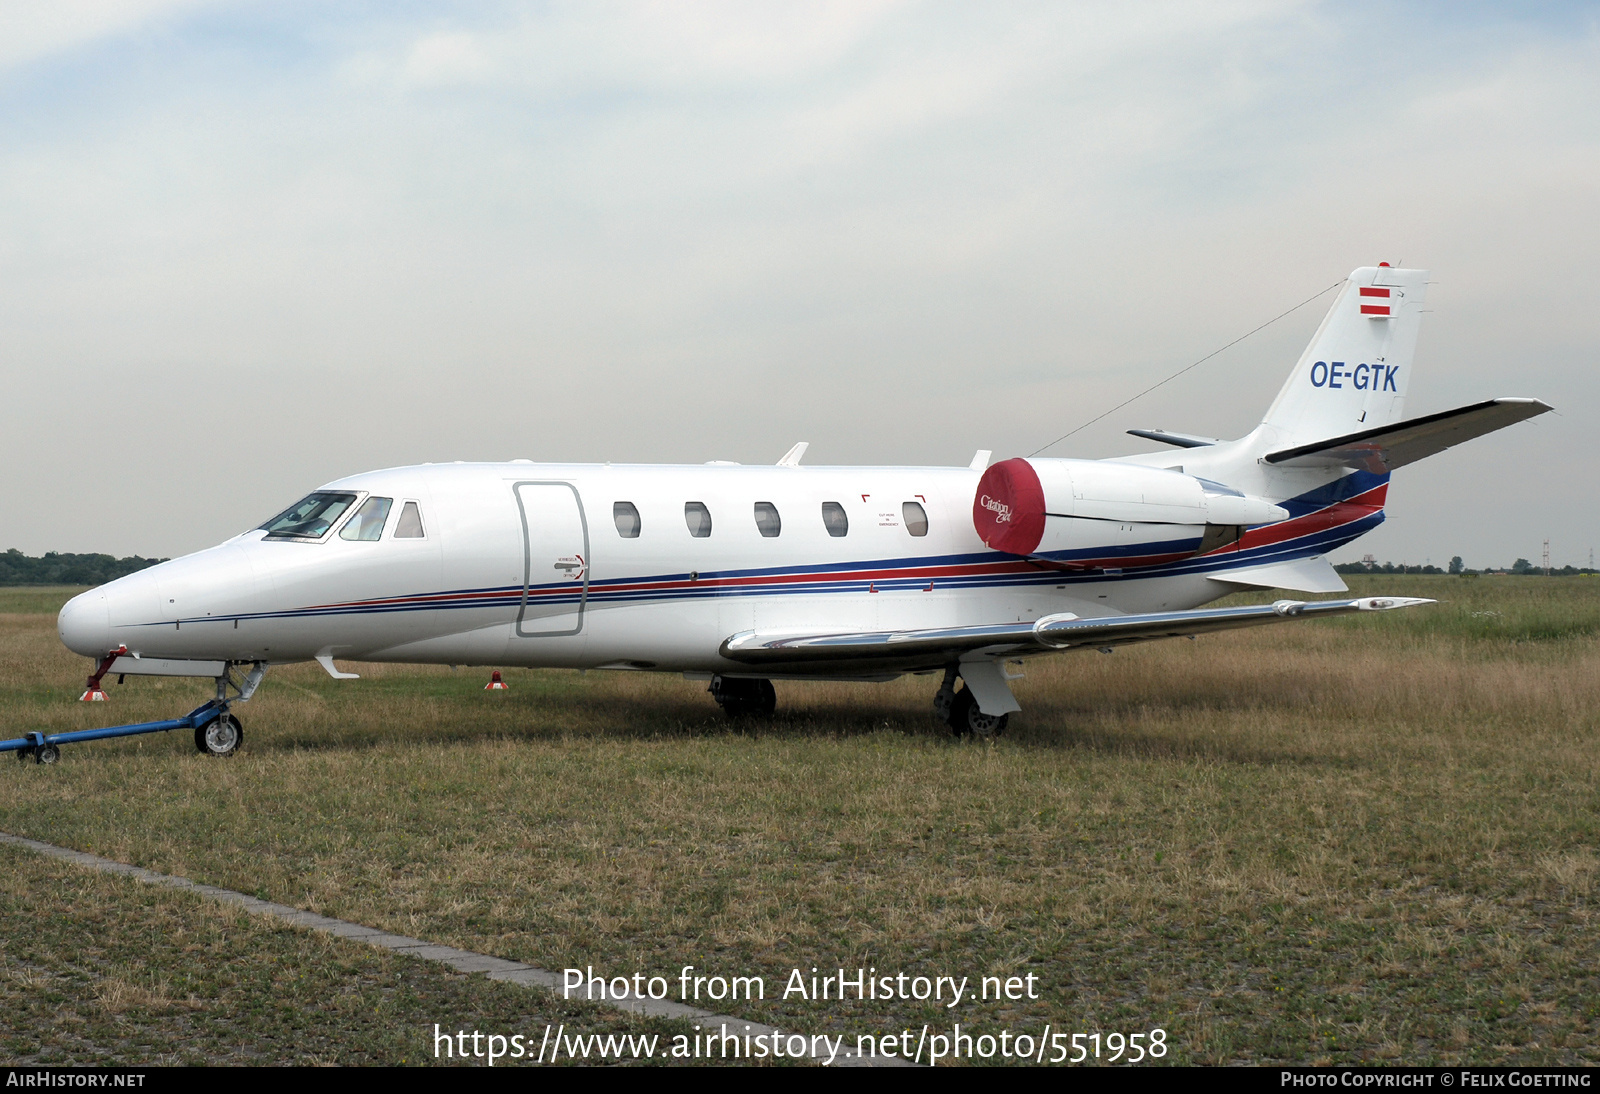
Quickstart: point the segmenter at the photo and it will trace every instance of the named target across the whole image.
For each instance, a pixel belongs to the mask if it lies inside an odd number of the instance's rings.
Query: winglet
[[[975,454],[969,466],[969,470],[980,471],[987,470],[992,454],[992,450],[978,450]]]
[[[809,442],[801,441],[792,446],[777,462],[776,466],[791,467],[797,467],[809,446]]]

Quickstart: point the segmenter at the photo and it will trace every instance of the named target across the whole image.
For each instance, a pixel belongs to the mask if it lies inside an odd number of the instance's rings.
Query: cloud
[[[1,499],[0,546],[174,553],[236,531],[316,483],[372,465],[464,458],[770,460],[803,435],[820,462],[966,462],[976,447],[1026,453],[1344,275],[1378,258],[1430,265],[1438,278],[1412,395],[1419,412],[1501,393],[1587,400],[1588,306],[1596,290],[1600,96],[1593,33],[1298,4],[1006,6],[900,4],[761,7],[576,5],[331,14],[324,8],[140,9],[161,34],[83,33],[94,54],[42,54],[0,90],[0,366],[11,385],[0,413],[0,458],[45,468]],[[1493,461],[1507,452],[1554,459],[1562,433],[1541,424],[1525,442],[1491,438],[1409,470],[1395,491],[1394,553],[1420,559],[1431,535],[1510,551],[1518,528],[1469,516],[1486,490],[1562,514],[1558,543],[1589,521]],[[1316,323],[1314,306],[1071,440],[1062,454],[1105,455],[1134,448],[1121,429],[1154,425],[1216,435],[1250,428]],[[127,485],[87,509],[75,500],[110,465]],[[216,478],[246,459],[251,481],[218,494]],[[558,400],[577,388],[600,410],[571,414]],[[184,521],[165,519],[197,497],[218,498]]]
[[[186,14],[215,0],[10,0],[0,8],[0,70],[35,62],[93,43]]]

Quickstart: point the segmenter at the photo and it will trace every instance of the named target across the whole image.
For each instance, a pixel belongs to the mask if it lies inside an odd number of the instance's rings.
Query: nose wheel
[[[229,756],[236,752],[243,740],[242,726],[239,720],[230,713],[223,713],[219,717],[195,729],[195,742],[198,752],[215,756]]]

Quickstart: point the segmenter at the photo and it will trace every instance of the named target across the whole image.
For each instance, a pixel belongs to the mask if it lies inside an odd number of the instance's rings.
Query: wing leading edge
[[[1399,597],[1367,597],[1344,600],[1308,601],[1281,600],[1271,604],[1165,612],[1084,619],[1068,614],[1046,616],[1034,622],[894,631],[817,634],[739,632],[722,643],[721,652],[728,659],[753,666],[784,666],[801,671],[812,666],[848,664],[878,668],[900,667],[906,669],[934,666],[977,656],[1008,657],[1087,647],[1098,648],[1300,619],[1394,609],[1433,603],[1430,599]]]

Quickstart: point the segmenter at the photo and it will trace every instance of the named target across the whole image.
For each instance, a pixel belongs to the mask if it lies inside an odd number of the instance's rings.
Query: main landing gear
[[[1009,714],[987,715],[981,711],[971,691],[965,685],[958,692],[955,686],[959,671],[957,665],[946,668],[944,680],[933,701],[934,715],[939,722],[948,726],[956,737],[972,736],[985,739],[997,737],[1004,732],[1009,718]]]
[[[776,702],[775,688],[769,679],[731,678],[718,675],[712,678],[709,689],[714,699],[722,708],[729,718],[736,719],[755,718],[770,719],[775,712]]]

